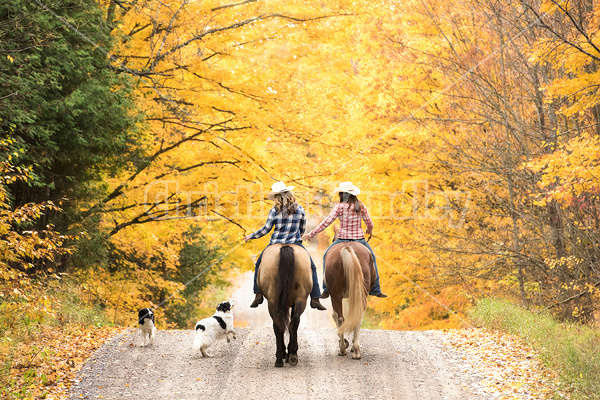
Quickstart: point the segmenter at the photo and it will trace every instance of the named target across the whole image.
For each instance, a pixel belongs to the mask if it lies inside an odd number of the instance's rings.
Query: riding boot
[[[326,310],[326,308],[320,303],[319,298],[311,298],[310,307],[319,310]]]
[[[264,299],[262,293],[256,293],[256,294],[255,298],[253,302],[250,306],[251,308],[255,308],[259,306],[258,305],[262,304]]]

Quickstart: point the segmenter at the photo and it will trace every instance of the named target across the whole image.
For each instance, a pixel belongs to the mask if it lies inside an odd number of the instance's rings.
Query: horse
[[[376,275],[372,255],[367,247],[357,242],[350,241],[336,244],[329,249],[324,260],[325,264],[324,279],[331,297],[333,312],[332,316],[338,328],[339,344],[339,356],[345,356],[349,342],[344,337],[344,333],[349,333],[353,331],[352,359],[361,359],[359,337],[360,327],[367,304],[367,296],[375,281]],[[348,313],[344,318],[342,302],[343,298],[348,298]]]
[[[268,309],[273,322],[273,328],[277,344],[275,367],[283,367],[283,359],[294,367],[298,362],[297,350],[298,350],[297,332],[300,321],[300,317],[306,308],[307,300],[312,288],[312,279],[310,258],[306,250],[299,246],[291,244],[274,244],[267,247],[263,253],[257,276],[257,283],[263,295],[268,301]],[[286,347],[284,341],[284,333],[289,330],[289,341],[286,353]]]

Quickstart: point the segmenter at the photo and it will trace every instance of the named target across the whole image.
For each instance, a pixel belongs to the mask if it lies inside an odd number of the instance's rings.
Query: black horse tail
[[[290,318],[287,304],[293,288],[295,267],[295,260],[294,251],[291,246],[282,246],[280,250],[280,255],[278,273],[278,278],[276,300],[277,298],[277,312],[275,318],[273,319],[276,326],[284,333],[287,329]]]

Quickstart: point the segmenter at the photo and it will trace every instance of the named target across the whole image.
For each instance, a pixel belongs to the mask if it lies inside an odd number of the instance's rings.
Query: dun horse
[[[267,247],[263,254],[262,260],[258,270],[257,283],[263,295],[268,301],[268,309],[272,319],[277,346],[275,367],[282,367],[284,358],[291,365],[297,365],[298,361],[297,352],[298,348],[297,333],[301,315],[304,311],[307,303],[307,299],[312,289],[312,279],[309,255],[306,250],[298,246],[290,244],[275,244]],[[286,350],[284,339],[285,330],[289,330],[289,342]]]
[[[366,307],[368,293],[375,281],[375,270],[371,254],[367,247],[357,242],[342,242],[331,247],[327,253],[325,260],[325,266],[324,279],[330,293],[333,311],[333,318],[338,327],[339,345],[339,356],[346,356],[346,348],[350,345],[344,337],[344,333],[353,332],[352,358],[357,359],[361,358],[359,338],[360,327]],[[342,301],[343,298],[348,298],[348,314],[344,317]]]

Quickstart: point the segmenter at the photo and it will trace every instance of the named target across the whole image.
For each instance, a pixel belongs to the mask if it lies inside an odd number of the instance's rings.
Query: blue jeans
[[[311,263],[313,286],[310,296],[312,298],[320,298],[321,294],[318,283],[318,279],[315,265],[309,253],[309,256]],[[261,293],[258,287],[257,282],[257,274],[259,266],[261,262],[264,251],[263,250],[256,261],[255,265],[254,282],[254,294]],[[305,249],[301,242],[293,243],[293,244],[297,245]]]
[[[338,243],[355,241],[360,243],[366,246],[370,251],[373,258],[374,268],[375,266],[376,277],[375,282],[368,295],[376,295],[381,294],[381,290],[379,280],[378,268],[377,267],[376,258],[372,249],[368,242],[364,239],[336,239],[329,247],[326,251],[323,257],[323,274],[325,277],[325,258],[330,248]],[[326,288],[325,280],[323,280],[323,290],[327,292],[327,286]]]

